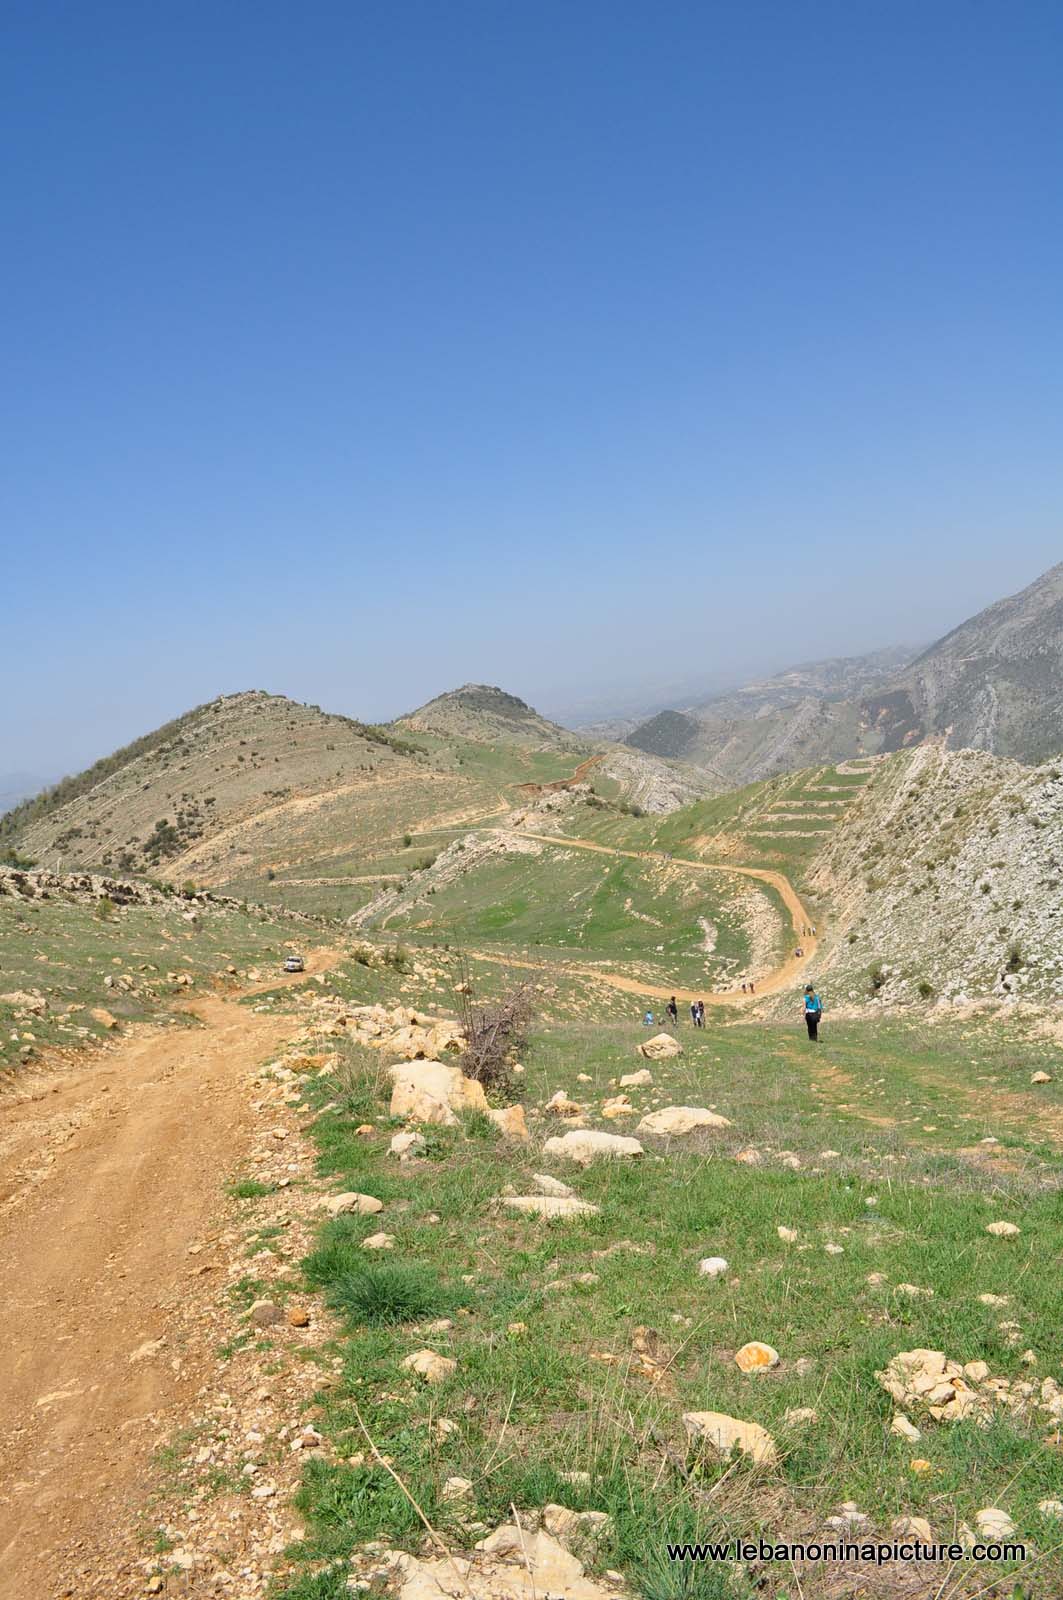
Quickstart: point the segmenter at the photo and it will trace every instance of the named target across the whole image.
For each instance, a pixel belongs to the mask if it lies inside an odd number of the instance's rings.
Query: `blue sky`
[[[1061,558],[1062,7],[1053,3],[533,3],[68,4],[8,4],[0,36],[0,129],[5,147],[0,512],[5,533],[5,667],[2,768],[71,769],[214,693],[255,685],[365,717],[388,717],[466,679],[500,683],[551,711],[618,704],[813,657],[932,637]]]

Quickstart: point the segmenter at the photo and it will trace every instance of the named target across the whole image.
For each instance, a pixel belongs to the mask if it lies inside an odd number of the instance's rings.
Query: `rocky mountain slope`
[[[736,785],[759,780],[783,771],[875,752],[883,741],[860,709],[863,695],[888,683],[913,654],[906,648],[893,648],[854,658],[836,658],[802,665],[682,710],[664,710],[626,735],[627,745],[707,769],[722,781]]]
[[[724,782],[743,784],[799,767],[909,748],[932,736],[943,735],[949,748],[985,749],[1026,762],[1043,761],[1063,750],[1063,562],[1017,594],[1001,600],[965,622],[917,656],[906,646],[807,664],[685,708],[661,711],[626,734],[626,742],[635,748],[702,767]]]
[[[942,734],[951,748],[985,749],[1026,762],[1043,761],[1063,749],[1063,565],[1059,563],[1019,593],[998,602],[956,628],[922,654],[883,691],[865,696],[861,714],[884,750],[905,748],[932,734]]]
[[[521,699],[494,686],[467,684],[436,697],[397,720],[396,728],[473,740],[484,743],[515,743],[540,751],[559,749],[579,753],[590,749],[586,741],[544,718]]]
[[[826,840],[806,879],[825,907],[826,939],[816,970],[832,1000],[900,1002],[1012,996],[1057,1001],[1063,997],[1063,773],[1058,764],[1032,768],[979,751],[949,751],[941,738],[881,762]]]

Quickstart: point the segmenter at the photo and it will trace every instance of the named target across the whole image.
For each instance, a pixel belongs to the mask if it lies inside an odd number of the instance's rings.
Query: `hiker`
[[[654,1024],[654,1017],[652,1011],[646,1011],[643,1018],[643,1025],[646,1027],[652,1027]]]
[[[749,990],[750,994],[755,993],[754,983],[750,980],[749,986]]]
[[[821,1000],[812,984],[807,984],[804,993],[804,1013],[809,1041],[818,1043],[818,1029],[823,1009]]]
[[[675,995],[673,995],[670,1000],[666,1009],[673,1027],[677,1027],[678,1023],[678,1009]]]
[[[743,994],[747,992],[747,985],[744,981],[741,986],[742,992]]]
[[[705,1023],[705,1008],[704,1001],[699,999],[697,1003],[697,1027],[704,1028]]]
[[[695,1002],[691,1002],[689,1007],[692,1025],[696,1028],[698,1025],[698,1008],[696,1000]]]

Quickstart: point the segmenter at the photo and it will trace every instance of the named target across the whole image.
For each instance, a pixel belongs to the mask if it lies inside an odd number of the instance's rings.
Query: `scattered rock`
[[[622,1090],[626,1089],[652,1086],[653,1080],[651,1072],[644,1068],[633,1073],[622,1075],[619,1079],[618,1087]]]
[[[684,1135],[701,1128],[727,1128],[733,1124],[727,1119],[703,1107],[670,1106],[646,1115],[637,1126],[636,1133],[660,1135]]]
[[[637,1046],[637,1052],[645,1058],[652,1060],[662,1060],[682,1056],[682,1048],[676,1038],[670,1034],[662,1032],[649,1040],[644,1041]]]
[[[396,1156],[402,1161],[410,1160],[422,1154],[427,1147],[424,1137],[416,1131],[405,1131],[394,1134],[389,1145],[389,1154]]]
[[[1054,1518],[1063,1518],[1063,1501],[1049,1498],[1038,1501],[1038,1509],[1042,1515],[1048,1516]]]
[[[584,1109],[582,1105],[569,1099],[564,1090],[559,1088],[545,1105],[544,1109],[547,1114],[562,1117],[575,1117],[581,1115]]]
[[[1016,1532],[1016,1527],[1010,1516],[1003,1510],[993,1507],[980,1509],[975,1515],[975,1525],[986,1541],[997,1541],[1009,1538]]]
[[[487,1114],[490,1120],[507,1141],[523,1143],[529,1142],[530,1136],[526,1123],[524,1107],[518,1103],[502,1108],[490,1109]]]
[[[790,1426],[816,1424],[819,1420],[818,1412],[812,1407],[789,1408],[784,1414],[784,1422]]]
[[[1042,1070],[1039,1070],[1033,1074],[1030,1080],[1032,1085],[1042,1085],[1053,1081],[1052,1075]]]
[[[250,1320],[254,1326],[263,1328],[277,1324],[284,1320],[284,1314],[280,1306],[271,1300],[260,1300],[253,1303],[250,1309]]]
[[[360,1215],[373,1215],[383,1210],[383,1203],[375,1197],[357,1192],[345,1192],[338,1195],[324,1197],[319,1203],[321,1209],[325,1210],[333,1217],[349,1214]]]
[[[1003,1238],[1010,1238],[1019,1235],[1020,1227],[1008,1221],[996,1221],[987,1225],[985,1231],[992,1236]]]
[[[798,1231],[786,1225],[778,1225],[776,1232],[780,1240],[786,1243],[797,1243],[799,1236]]]
[[[585,1166],[600,1157],[615,1159],[644,1155],[643,1147],[637,1139],[596,1130],[580,1130],[549,1138],[544,1143],[544,1153],[571,1160]]]
[[[444,1482],[441,1493],[441,1498],[445,1501],[467,1500],[472,1498],[474,1486],[472,1480],[459,1476],[450,1476]]]
[[[568,1185],[558,1179],[546,1174],[532,1174],[532,1184],[536,1191],[543,1195],[559,1198],[571,1198],[575,1197],[575,1191]]]
[[[771,1435],[759,1424],[742,1421],[716,1411],[684,1413],[682,1421],[691,1439],[704,1443],[725,1460],[736,1450],[747,1456],[757,1465],[774,1465],[778,1458],[777,1446]]]
[[[566,1600],[611,1600],[616,1591],[604,1588],[585,1575],[582,1563],[544,1528],[536,1530],[507,1523],[476,1544],[474,1558],[449,1553],[428,1561],[405,1553],[395,1553],[390,1566],[398,1581],[398,1600],[542,1600],[543,1596],[562,1597]]]
[[[896,1537],[904,1539],[917,1539],[925,1543],[932,1542],[933,1536],[930,1523],[924,1518],[916,1516],[903,1516],[892,1519],[891,1530]]]
[[[288,1309],[287,1320],[289,1325],[296,1328],[301,1328],[309,1326],[311,1320],[309,1311],[305,1306],[293,1305]]]
[[[726,1259],[722,1257],[710,1257],[699,1260],[698,1269],[699,1275],[711,1278],[716,1278],[729,1271],[729,1265]]]
[[[890,1432],[912,1443],[920,1442],[922,1436],[921,1432],[904,1413],[898,1412],[893,1418],[890,1427]]]
[[[458,1124],[458,1113],[477,1111],[486,1114],[489,1110],[482,1085],[478,1081],[466,1077],[457,1066],[430,1060],[410,1062],[391,1067],[389,1073],[393,1081],[390,1116],[423,1123],[453,1126]]]
[[[106,1030],[111,1031],[118,1029],[118,1021],[107,1009],[100,1007],[90,1009],[90,1016]]]
[[[402,1360],[401,1367],[416,1374],[428,1384],[437,1385],[442,1383],[453,1374],[457,1366],[456,1361],[426,1348],[413,1353]]]
[[[395,1241],[393,1236],[383,1232],[379,1232],[365,1238],[362,1242],[362,1248],[368,1250],[389,1250],[394,1248]]]
[[[759,1341],[749,1341],[736,1352],[734,1359],[741,1371],[748,1374],[764,1371],[778,1365],[780,1360],[779,1354],[773,1347]]]
[[[565,1196],[534,1195],[530,1196],[504,1196],[501,1202],[504,1207],[528,1215],[533,1215],[548,1219],[570,1220],[578,1217],[598,1214],[599,1208],[595,1205],[571,1195]]]
[[[604,1101],[602,1108],[602,1117],[612,1120],[627,1115],[634,1115],[636,1110],[625,1093]]]

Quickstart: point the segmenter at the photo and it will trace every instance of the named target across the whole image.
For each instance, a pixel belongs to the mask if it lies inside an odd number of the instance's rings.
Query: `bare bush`
[[[536,995],[533,986],[525,982],[514,984],[497,1000],[478,1002],[475,998],[466,960],[460,955],[455,964],[458,977],[457,989],[460,996],[460,1016],[465,1042],[461,1070],[488,1088],[506,1086],[510,1082],[512,1066],[527,1044],[528,1033],[536,1011]]]

